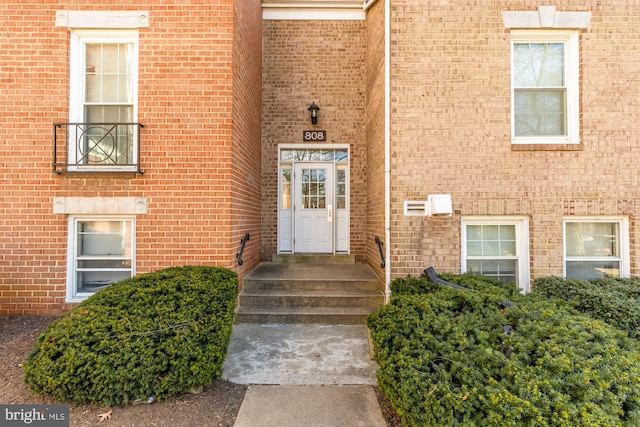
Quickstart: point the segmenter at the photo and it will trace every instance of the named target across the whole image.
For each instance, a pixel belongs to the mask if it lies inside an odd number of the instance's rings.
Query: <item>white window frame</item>
[[[511,131],[513,144],[579,144],[579,120],[580,116],[579,107],[579,50],[578,31],[572,30],[511,30]],[[514,46],[520,43],[563,43],[565,47],[564,79],[566,91],[565,119],[566,135],[552,136],[515,136],[515,62]]]
[[[133,93],[132,99],[133,107],[133,114],[132,123],[136,123],[138,119],[138,85],[139,63],[139,37],[138,30],[127,30],[112,29],[108,30],[72,30],[70,38],[70,85],[69,108],[69,123],[84,123],[84,105],[86,89],[85,84],[85,45],[92,43],[133,43],[133,65],[132,69]],[[138,166],[122,166],[116,165],[93,167],[89,165],[75,166],[77,158],[75,149],[69,149],[69,165],[68,170],[76,170],[89,171],[93,170],[106,171],[137,171]],[[137,165],[139,161],[138,156],[138,143],[137,132],[133,132],[134,141],[132,165]],[[70,129],[69,141],[75,141],[75,132]]]
[[[131,223],[131,258],[131,267],[127,269],[111,269],[111,271],[130,271],[130,277],[135,276],[135,256],[136,250],[135,245],[136,239],[135,235],[136,221],[135,216],[111,216],[99,215],[91,216],[84,215],[80,216],[68,216],[68,223],[67,260],[67,283],[66,302],[81,302],[95,293],[91,292],[77,292],[77,261],[78,257],[77,252],[77,241],[78,223],[84,221],[111,221],[124,222],[126,221]]]
[[[529,244],[529,221],[528,217],[522,216],[468,216],[461,219],[461,269],[462,273],[467,273],[467,225],[511,225],[515,226],[516,240],[516,255],[515,257],[517,265],[517,285],[522,293],[527,293],[530,291]],[[499,259],[502,257],[488,257],[485,259]],[[515,259],[510,257],[505,259]]]
[[[621,278],[630,277],[630,247],[629,224],[629,218],[625,216],[567,216],[563,218],[563,277],[567,278],[567,262],[576,261],[601,261],[614,260],[620,263],[620,271],[619,273]],[[566,227],[567,223],[577,223],[575,222],[590,223],[618,223],[620,252],[619,257],[594,256],[576,257],[567,257],[567,244]]]

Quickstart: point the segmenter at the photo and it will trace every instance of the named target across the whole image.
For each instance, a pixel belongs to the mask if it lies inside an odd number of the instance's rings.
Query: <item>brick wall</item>
[[[255,57],[232,57],[233,46],[260,46],[260,31],[252,29],[260,20],[260,1],[244,2],[234,10],[230,1],[168,3],[116,1],[97,5],[90,1],[61,2],[44,0],[26,3],[11,0],[3,2],[0,17],[1,82],[0,99],[0,195],[0,304],[1,314],[33,314],[58,313],[65,309],[67,224],[65,216],[53,213],[53,196],[147,197],[148,213],[136,217],[136,271],[142,273],[173,265],[202,264],[235,268],[240,237],[246,232],[258,230],[256,209],[258,202],[240,204],[236,201],[255,191],[254,200],[259,199],[260,175],[258,116],[252,98],[241,93],[260,91],[259,70],[233,74],[233,60],[247,67],[256,67]],[[69,30],[55,27],[55,10],[149,10],[150,26],[139,30],[139,120],[142,124],[140,161],[144,175],[72,174],[56,175],[51,172],[52,122],[68,120],[69,72]],[[248,269],[257,262],[257,250],[248,248],[249,259],[244,268]],[[243,22],[243,34],[234,33],[234,22]],[[236,131],[232,130],[233,120],[242,117]],[[259,248],[259,234],[251,237]]]
[[[262,135],[263,147],[262,216],[262,257],[267,258],[277,252],[277,145],[283,143],[302,143],[303,130],[320,129],[327,131],[327,143],[350,143],[351,213],[351,250],[361,261],[364,257],[366,233],[366,155],[364,115],[365,97],[365,21],[292,21],[264,20],[263,25],[263,112]],[[315,127],[311,125],[307,108],[314,100],[321,109],[318,123]]]
[[[367,108],[366,119],[367,161],[367,232],[366,251],[367,261],[380,278],[384,277],[379,250],[375,242],[375,236],[379,237],[383,243],[383,253],[385,253],[388,243],[385,234],[385,132],[384,86],[385,82],[384,75],[385,70],[384,63],[385,54],[384,49],[384,2],[379,1],[367,12],[366,31],[367,46],[366,51],[366,80],[367,84],[366,101]]]
[[[233,60],[234,64],[233,105],[233,132],[232,181],[233,185],[232,212],[233,220],[231,234],[232,244],[236,243],[235,252],[240,250],[242,240],[247,232],[251,236],[245,247],[242,267],[236,264],[235,269],[241,278],[253,268],[261,259],[261,196],[261,159],[262,69],[262,13],[260,0],[243,1],[235,1]]]
[[[414,0],[392,1],[392,140],[392,227],[394,275],[417,274],[430,264],[440,271],[460,272],[460,219],[462,215],[527,215],[530,219],[531,277],[562,274],[562,215],[629,215],[631,219],[631,275],[638,275],[640,266],[637,262],[639,228],[635,218],[640,207],[637,188],[640,176],[634,164],[639,154],[640,119],[638,106],[640,102],[640,34],[637,29],[640,7],[637,2],[560,0],[550,3],[560,11],[592,11],[591,26],[580,34],[580,102],[582,151],[512,151],[510,140],[510,37],[502,22],[502,11],[536,11],[545,2],[525,1],[455,1],[425,2]],[[452,195],[454,216],[447,219],[420,219],[403,217],[402,209],[403,200],[425,199],[427,194],[447,193]]]

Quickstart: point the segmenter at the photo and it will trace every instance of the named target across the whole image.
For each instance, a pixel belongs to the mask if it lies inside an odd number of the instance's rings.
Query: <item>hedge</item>
[[[52,323],[38,339],[24,366],[25,380],[34,392],[51,396],[65,401],[106,405],[123,404],[153,396],[160,401],[185,391],[211,383],[221,372],[231,334],[238,284],[237,274],[221,267],[171,267],[151,274],[144,274],[116,283],[98,292]]]
[[[608,277],[584,281],[576,279],[565,279],[557,277],[545,277],[534,280],[533,292],[550,297],[562,299],[578,311],[602,320],[627,332],[631,337],[640,338],[640,278],[625,279]]]
[[[394,293],[391,302],[370,315],[368,319],[378,365],[378,385],[394,407],[405,426],[459,425],[472,426],[595,426],[640,425],[640,358],[637,354],[636,341],[628,339],[624,333],[598,320],[581,315],[540,296],[521,296],[516,290],[469,275],[451,276],[446,279],[477,291],[461,291],[428,285],[425,278],[410,278],[394,281],[391,286]],[[408,288],[429,290],[410,293]]]

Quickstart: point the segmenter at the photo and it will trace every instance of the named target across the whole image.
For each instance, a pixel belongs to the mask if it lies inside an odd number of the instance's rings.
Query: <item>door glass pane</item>
[[[323,169],[303,169],[302,176],[302,184],[301,188],[302,194],[302,208],[309,209],[324,209],[326,206],[326,190],[325,186],[326,178],[326,171]]]
[[[346,209],[346,171],[342,169],[338,169],[336,172],[336,209]]]
[[[348,159],[348,153],[346,149],[340,149],[336,150],[326,149],[309,150],[305,149],[284,149],[280,151],[280,159],[285,162],[302,161],[312,161],[333,162],[331,161],[340,162],[346,162]]]
[[[281,175],[281,205],[283,209],[291,209],[291,168],[283,168]]]

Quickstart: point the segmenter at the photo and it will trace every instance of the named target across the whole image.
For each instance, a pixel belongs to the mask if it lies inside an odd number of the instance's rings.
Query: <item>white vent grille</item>
[[[428,216],[427,205],[427,201],[414,201],[410,200],[408,201],[404,201],[404,216]]]

